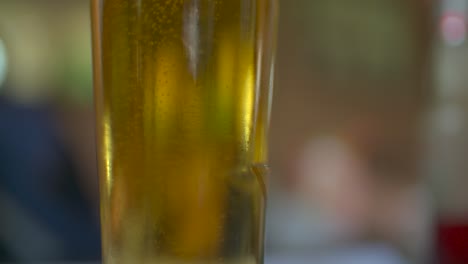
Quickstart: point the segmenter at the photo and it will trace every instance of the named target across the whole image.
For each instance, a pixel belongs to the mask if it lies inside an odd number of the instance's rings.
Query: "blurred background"
[[[271,131],[271,174],[267,231],[267,259],[272,263],[291,256],[301,256],[305,263],[427,263],[468,264],[468,113],[468,53],[467,30],[468,0],[283,0],[281,4],[278,62]],[[0,262],[61,261],[97,261],[100,257],[100,244],[93,119],[89,4],[87,0],[0,0]]]

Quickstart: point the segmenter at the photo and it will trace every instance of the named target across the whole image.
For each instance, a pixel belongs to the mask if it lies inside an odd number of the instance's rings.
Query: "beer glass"
[[[265,178],[267,174],[267,142],[275,42],[277,3],[273,0],[92,0],[94,78],[99,170],[101,189],[101,213],[104,263],[162,263],[172,264],[263,263],[263,238],[265,201],[266,197]]]

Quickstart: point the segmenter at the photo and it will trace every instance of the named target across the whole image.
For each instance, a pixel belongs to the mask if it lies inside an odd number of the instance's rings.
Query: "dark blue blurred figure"
[[[79,175],[77,167],[69,150],[60,139],[59,130],[52,110],[46,107],[30,108],[12,103],[4,98],[0,98],[0,262],[8,261],[95,260],[100,259],[100,242],[99,223],[91,205],[86,200],[77,183]]]

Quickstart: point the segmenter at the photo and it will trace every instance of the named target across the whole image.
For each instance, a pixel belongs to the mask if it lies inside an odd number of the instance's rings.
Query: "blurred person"
[[[291,4],[284,2],[282,8],[283,23],[280,31],[278,88],[274,98],[272,127],[272,162],[274,177],[270,219],[269,238],[270,250],[299,250],[339,252],[339,248],[362,244],[384,244],[416,263],[427,263],[432,245],[432,202],[428,193],[425,176],[419,168],[422,154],[423,125],[432,96],[429,74],[431,69],[431,51],[433,7],[431,1],[415,0],[409,1],[397,0],[359,1],[321,0]],[[282,210],[287,210],[286,217],[281,218]],[[295,213],[300,220],[290,218]]]
[[[100,260],[100,240],[97,193],[97,177],[95,168],[94,125],[92,110],[90,106],[91,76],[89,22],[86,3],[69,2],[1,1],[0,6],[0,38],[4,43],[9,56],[6,82],[1,86],[0,109],[0,261],[21,261]],[[71,23],[61,23],[68,18]],[[48,15],[58,11],[59,15]]]

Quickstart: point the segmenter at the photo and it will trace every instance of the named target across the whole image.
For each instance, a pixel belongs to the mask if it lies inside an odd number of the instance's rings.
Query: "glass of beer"
[[[94,77],[99,169],[101,189],[101,212],[104,264],[135,263],[194,264],[263,263],[264,217],[266,195],[265,178],[267,174],[267,140],[274,62],[277,4],[274,0],[92,0]]]

